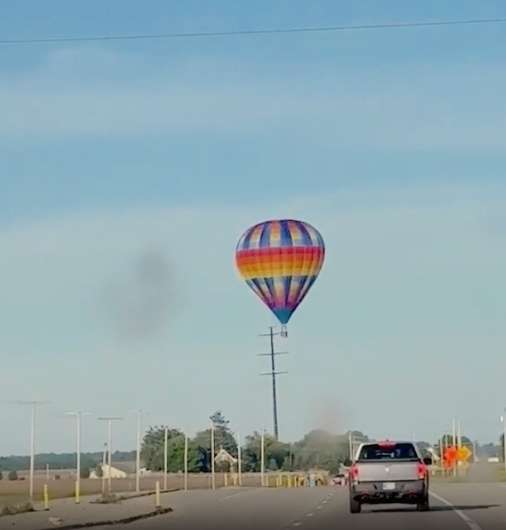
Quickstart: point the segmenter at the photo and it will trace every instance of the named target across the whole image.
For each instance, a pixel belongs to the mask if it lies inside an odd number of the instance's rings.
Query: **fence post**
[[[48,485],[46,484],[44,484],[43,492],[44,502],[44,510],[47,511],[49,510],[49,504]]]
[[[161,505],[160,494],[160,482],[156,480],[155,502],[155,507],[156,509],[160,509]]]

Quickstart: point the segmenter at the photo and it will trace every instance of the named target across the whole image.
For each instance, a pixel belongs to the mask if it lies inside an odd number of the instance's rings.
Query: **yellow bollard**
[[[155,507],[156,509],[160,509],[161,505],[160,494],[160,482],[158,481],[156,481],[155,500]]]
[[[49,510],[49,501],[48,488],[47,484],[45,484],[43,490],[44,506],[44,510],[47,511]]]
[[[293,477],[289,476],[287,478],[287,486],[288,488],[292,488],[292,478]]]
[[[224,487],[228,487],[228,474],[226,473],[224,473]]]
[[[76,481],[75,484],[75,502],[76,504],[80,504],[80,486],[79,481]]]

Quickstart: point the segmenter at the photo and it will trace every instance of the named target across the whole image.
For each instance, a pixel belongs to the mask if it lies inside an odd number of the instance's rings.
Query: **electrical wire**
[[[279,34],[314,33],[391,29],[416,28],[446,26],[497,24],[506,23],[506,18],[486,18],[480,19],[445,20],[403,22],[393,23],[350,25],[282,28],[201,32],[144,34],[118,35],[72,36],[8,39],[0,39],[0,45],[46,44],[51,43],[80,42],[113,41],[155,40],[168,39],[186,39],[220,37],[257,36]]]

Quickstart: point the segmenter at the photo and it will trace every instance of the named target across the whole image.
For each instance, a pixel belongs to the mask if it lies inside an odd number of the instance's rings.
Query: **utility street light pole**
[[[111,494],[112,490],[112,425],[113,421],[119,421],[124,419],[120,417],[101,417],[97,420],[107,422],[108,440],[107,444],[108,446],[108,474],[107,478],[108,482],[108,493]]]
[[[142,422],[143,410],[137,410],[137,423],[136,446],[136,493],[140,493],[140,467],[141,445],[141,438]]]
[[[74,412],[67,412],[66,415],[75,417],[76,421],[76,486],[75,497],[77,505],[80,501],[80,495],[81,473],[81,449],[82,415],[89,415],[89,413],[85,413],[81,411],[76,411]]]
[[[29,496],[32,501],[34,497],[34,481],[35,459],[35,443],[36,431],[35,433],[36,425],[36,413],[38,405],[46,404],[49,402],[45,401],[35,401],[37,400],[25,401],[21,400],[12,402],[12,403],[20,405],[27,405],[31,406],[31,417],[30,440],[30,461],[29,484]]]
[[[168,470],[168,428],[167,425],[164,429],[164,483],[163,481],[164,487],[164,491],[167,491],[168,487],[167,481],[168,477],[167,478]]]
[[[241,438],[240,434],[237,434],[237,444],[238,464],[238,485],[242,487],[242,455]]]
[[[107,443],[108,442],[104,443],[104,448],[102,462],[102,496],[105,496],[105,486],[106,480],[105,469],[107,458],[108,451],[107,447]]]
[[[262,430],[261,439],[261,470],[261,486],[264,487],[265,485],[265,432],[266,431]]]
[[[213,420],[211,418],[211,482],[212,488],[214,491],[216,487],[215,474],[215,425]]]
[[[506,473],[506,407],[504,410],[504,414],[505,415],[501,416],[501,421],[503,425],[503,451],[504,469]]]

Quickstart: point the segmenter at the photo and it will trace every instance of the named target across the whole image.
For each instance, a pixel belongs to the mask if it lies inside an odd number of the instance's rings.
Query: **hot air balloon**
[[[286,337],[286,326],[294,312],[303,300],[315,281],[323,265],[325,253],[325,246],[321,234],[309,224],[301,221],[289,220],[273,220],[260,223],[248,229],[239,240],[236,250],[236,264],[241,275],[249,286],[271,310],[282,325],[282,333]]]

